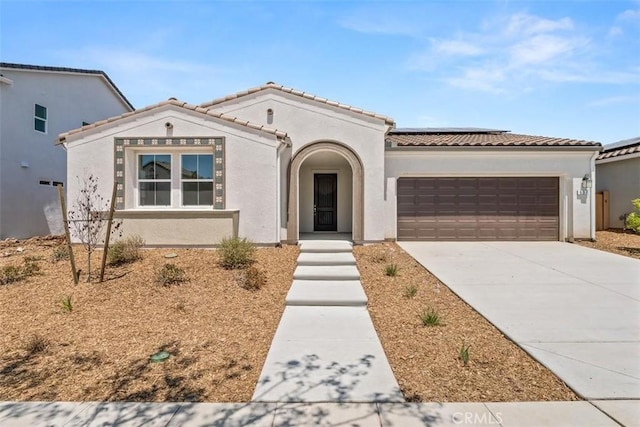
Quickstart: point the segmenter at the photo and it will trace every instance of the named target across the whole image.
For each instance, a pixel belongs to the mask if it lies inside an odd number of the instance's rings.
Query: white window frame
[[[48,116],[49,118],[48,108],[42,105],[36,103],[35,105],[34,103],[34,131],[39,132],[37,133],[47,134],[48,130]],[[40,121],[44,123],[44,131],[43,131],[36,129],[36,121]],[[44,110],[45,116],[44,118],[40,117],[37,115],[37,111],[38,107],[43,108]]]
[[[215,154],[208,152],[196,152],[192,153],[188,152],[180,152],[179,155],[180,168],[179,175],[179,202],[180,207],[192,209],[205,209],[212,208],[215,204]],[[182,162],[183,156],[187,155],[206,155],[211,156],[212,162],[212,179],[186,179],[182,178]],[[184,199],[183,194],[183,183],[186,182],[210,182],[212,185],[212,203],[209,205],[186,205],[183,203]]]
[[[174,158],[173,153],[167,152],[155,152],[157,151],[149,152],[141,151],[136,153],[135,157],[136,165],[135,169],[136,173],[135,177],[136,179],[136,207],[144,209],[165,209],[173,207],[173,190]],[[148,156],[152,155],[155,156],[169,156],[170,160],[171,176],[169,179],[140,179],[140,157],[145,155]],[[169,205],[159,205],[155,204],[151,205],[142,205],[140,200],[141,194],[141,188],[140,183],[153,182],[153,183],[166,182],[170,184]]]

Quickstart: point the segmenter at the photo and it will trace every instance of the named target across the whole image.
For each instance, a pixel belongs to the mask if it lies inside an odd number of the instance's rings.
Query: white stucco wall
[[[361,160],[364,172],[364,241],[381,241],[384,237],[384,218],[382,214],[384,207],[384,136],[388,126],[381,120],[320,103],[303,99],[295,95],[287,94],[274,89],[268,89],[257,93],[216,105],[216,110],[287,132],[292,142],[293,156],[304,147],[316,142],[337,142],[349,147]],[[302,210],[306,205],[300,204],[300,228],[311,220],[308,211]],[[273,123],[267,124],[267,113],[269,109],[273,110]]]
[[[494,176],[551,176],[560,178],[560,239],[589,239],[595,237],[595,198],[593,188],[585,194],[578,194],[585,173],[594,176],[593,167],[594,151],[505,150],[477,149],[462,150],[458,149],[444,150],[407,149],[387,151],[385,163],[386,167],[385,238],[396,239],[396,211],[397,207],[396,188],[396,179],[402,177],[466,176],[471,177]]]
[[[53,144],[58,134],[81,126],[83,121],[90,123],[123,113],[130,110],[100,76],[94,75],[33,71],[2,68],[3,77],[13,80],[12,84],[0,83],[0,239],[11,237],[24,238],[36,235],[63,234],[63,228],[56,187],[40,185],[39,180],[56,181],[66,183],[66,155],[63,147]],[[47,133],[34,131],[34,107],[36,103],[47,108]]]
[[[85,135],[81,140],[68,142],[68,195],[71,200],[80,188],[76,178],[90,172],[99,179],[101,193],[106,199],[110,199],[114,176],[114,138],[167,136],[166,121],[174,125],[171,133],[174,138],[199,136],[225,137],[225,188],[226,210],[239,210],[239,237],[247,237],[260,244],[280,242],[277,212],[277,189],[278,183],[276,154],[279,143],[274,136],[220,120],[196,114],[187,113],[177,107],[168,106],[151,112],[138,114],[132,119],[124,119],[117,125]],[[190,149],[200,153],[204,148],[195,146],[158,147],[127,148],[134,154],[139,151],[154,152],[185,152]],[[126,187],[125,206],[127,210],[167,210],[168,208],[145,208],[136,206],[134,183],[130,180]],[[125,166],[128,170],[132,163],[125,160]],[[210,242],[216,244],[221,236]],[[125,177],[134,175],[127,171]],[[176,187],[171,192],[179,191]]]
[[[630,201],[640,197],[640,156],[632,158],[624,159],[624,158],[614,161],[600,161],[596,163],[596,170],[597,174],[596,185],[597,192],[609,190],[609,224],[611,228],[623,228],[624,224],[620,217],[625,214],[632,212],[634,208]]]

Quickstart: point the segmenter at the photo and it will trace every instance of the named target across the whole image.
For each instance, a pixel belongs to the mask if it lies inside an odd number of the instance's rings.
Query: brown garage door
[[[460,240],[465,241],[480,240],[558,240],[559,232],[559,189],[558,178],[546,177],[526,177],[468,178],[399,178],[397,183],[398,217],[398,240]]]

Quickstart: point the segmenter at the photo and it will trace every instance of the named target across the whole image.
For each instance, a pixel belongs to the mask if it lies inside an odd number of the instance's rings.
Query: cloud
[[[431,39],[432,48],[436,52],[440,54],[450,55],[475,56],[482,54],[485,50],[474,44],[466,41],[458,40],[447,40]]]
[[[557,20],[551,20],[523,13],[519,13],[511,16],[507,25],[505,32],[508,35],[531,35],[551,32],[561,30],[572,30],[574,27],[573,21],[567,17]]]
[[[613,60],[615,53],[598,38],[593,38],[593,30],[577,26],[571,18],[565,17],[555,20],[524,13],[518,13],[508,16],[496,17],[491,20],[484,20],[476,31],[458,32],[450,37],[442,36],[429,38],[429,44],[423,51],[409,55],[406,65],[408,69],[416,71],[428,71],[432,77],[457,88],[496,93],[519,93],[534,90],[544,84],[578,83],[591,84],[639,84],[638,72]],[[606,53],[607,59],[601,59]]]
[[[617,19],[623,21],[625,21],[640,22],[640,9],[628,9],[618,15]]]
[[[587,44],[589,39],[577,37],[564,37],[546,34],[540,34],[525,39],[515,44],[510,47],[511,61],[520,65],[546,63],[562,55],[566,55],[578,48]]]
[[[416,37],[423,33],[425,26],[424,22],[417,21],[397,14],[392,10],[386,10],[379,8],[362,9],[342,18],[338,19],[338,25],[344,28],[354,31],[367,34],[390,35],[395,35]]]
[[[599,99],[589,102],[586,106],[593,107],[602,107],[620,104],[634,103],[640,101],[640,96],[620,95],[622,96],[613,96]]]

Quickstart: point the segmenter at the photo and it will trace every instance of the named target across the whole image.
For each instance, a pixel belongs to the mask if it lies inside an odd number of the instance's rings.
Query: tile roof
[[[64,67],[42,66],[22,64],[0,62],[0,68],[15,69],[37,71],[62,72],[63,73],[75,73],[97,75],[104,77],[126,104],[133,110],[135,109],[133,106],[105,72],[100,70],[93,70],[72,68]]]
[[[171,97],[170,99],[150,106],[103,120],[60,134],[56,143],[64,143],[67,137],[89,130],[93,129],[113,123],[122,119],[137,115],[167,106],[175,106],[229,122],[274,135],[278,138],[283,139],[287,137],[287,133],[282,131],[244,120],[206,108],[181,101]]]
[[[620,157],[630,155],[635,153],[640,154],[640,137],[634,138],[618,142],[604,147],[602,153],[598,156],[596,160],[601,160]]]
[[[386,146],[397,147],[501,147],[569,147],[588,146],[601,147],[599,142],[517,134],[506,131],[486,129],[481,130],[473,128],[469,129],[460,128],[450,129],[438,132],[421,131],[404,132],[400,130],[391,130],[386,137]]]
[[[377,119],[384,120],[386,124],[394,125],[394,121],[392,118],[345,104],[330,100],[305,92],[301,91],[271,82],[266,83],[266,84],[220,98],[201,104],[202,107],[208,107],[243,97],[255,93],[269,89],[274,89],[282,92],[291,94],[310,100],[322,103],[327,105],[372,117]]]

